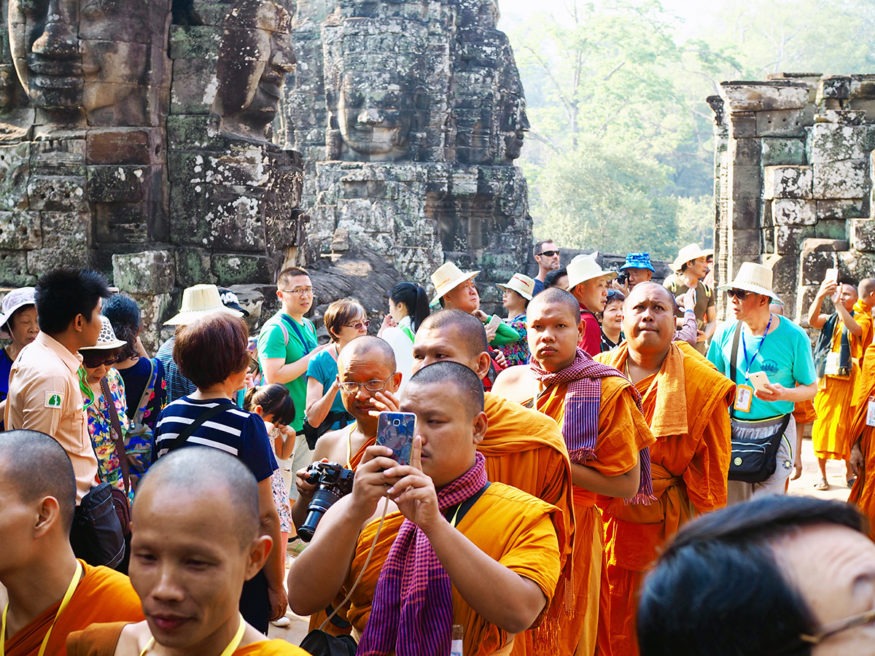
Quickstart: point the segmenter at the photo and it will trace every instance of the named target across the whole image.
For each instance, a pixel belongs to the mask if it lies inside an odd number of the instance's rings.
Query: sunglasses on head
[[[552,257],[558,255],[560,251],[556,250],[546,250],[548,251],[543,251],[538,255],[543,256]]]
[[[82,352],[83,360],[83,365],[88,368],[96,368],[102,366],[110,366],[120,361],[117,356],[108,356],[104,353],[96,352],[97,353],[87,352]]]
[[[749,292],[744,290],[730,289],[726,292],[729,297],[734,298],[738,298],[738,300],[742,301],[752,292]]]

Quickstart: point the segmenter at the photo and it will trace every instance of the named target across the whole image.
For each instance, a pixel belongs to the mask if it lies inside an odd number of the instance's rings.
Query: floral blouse
[[[530,353],[527,340],[526,319],[525,313],[518,315],[511,320],[506,319],[503,321],[516,331],[520,336],[519,341],[504,345],[495,347],[503,353],[507,361],[507,367],[518,365],[528,364],[530,359]]]
[[[98,389],[94,394],[94,399],[86,398],[86,407],[89,432],[98,463],[98,475],[101,482],[106,482],[119,489],[124,491],[124,481],[112,433],[112,424],[108,408],[102,390]],[[128,431],[127,406],[123,381],[118,371],[110,367],[106,376],[110,392],[123,433]],[[133,501],[133,487],[129,493],[130,500]]]

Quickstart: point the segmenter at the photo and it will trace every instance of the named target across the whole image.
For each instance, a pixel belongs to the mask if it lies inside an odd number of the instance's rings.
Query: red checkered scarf
[[[568,367],[553,373],[542,369],[533,362],[530,366],[540,382],[547,388],[567,383],[562,431],[572,463],[583,465],[598,458],[596,451],[599,413],[601,398],[601,379],[612,376],[624,377],[619,371],[612,367],[596,362],[579,347],[573,361]],[[646,503],[653,499],[649,448],[644,448],[639,452],[640,472],[640,482],[637,494],[631,499],[629,503]],[[641,411],[640,395],[635,391],[636,403]]]
[[[379,575],[370,616],[356,653],[360,656],[376,656],[394,653],[398,656],[417,656],[423,654],[446,654],[450,652],[453,616],[450,579],[424,533],[410,520],[404,520]],[[439,508],[443,512],[473,496],[487,484],[484,456],[478,452],[473,467],[437,492]]]

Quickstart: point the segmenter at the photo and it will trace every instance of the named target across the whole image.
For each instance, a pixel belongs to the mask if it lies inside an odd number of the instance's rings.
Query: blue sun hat
[[[650,259],[649,253],[643,252],[631,253],[627,254],[625,263],[620,268],[620,270],[633,269],[645,269],[655,273],[655,270]]]

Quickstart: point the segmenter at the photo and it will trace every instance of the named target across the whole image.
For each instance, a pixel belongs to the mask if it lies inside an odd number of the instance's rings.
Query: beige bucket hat
[[[435,295],[430,303],[433,305],[438,303],[440,298],[453,289],[464,282],[471,280],[479,274],[479,271],[464,272],[453,262],[447,261],[438,268],[431,276],[431,281],[435,289]]]
[[[777,301],[781,301],[779,298],[772,289],[773,281],[772,270],[763,265],[751,262],[744,262],[740,266],[735,278],[732,283],[720,286],[719,290],[737,289],[768,296]]]
[[[602,269],[592,256],[588,255],[577,255],[566,267],[568,275],[568,288],[570,292],[579,284],[595,278],[604,277],[609,280],[617,278],[618,274],[613,271],[607,271]]]
[[[535,284],[533,279],[521,273],[515,273],[506,284],[497,284],[496,286],[502,289],[508,289],[516,292],[525,299],[530,301],[533,297]]]
[[[711,249],[701,249],[698,244],[690,244],[682,248],[681,248],[677,256],[672,264],[672,270],[676,272],[680,271],[683,265],[692,260],[713,255],[715,250]]]
[[[212,284],[198,284],[184,290],[180,312],[169,320],[165,321],[163,325],[186,325],[207,314],[218,312],[222,312],[238,318],[243,316],[242,312],[231,309],[224,306],[217,286]]]

